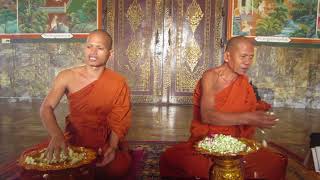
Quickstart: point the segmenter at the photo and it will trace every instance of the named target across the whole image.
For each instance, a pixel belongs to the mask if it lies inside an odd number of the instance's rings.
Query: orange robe
[[[99,79],[95,81],[78,91],[68,95],[70,115],[66,119],[66,133],[69,139],[70,144],[92,148],[96,150],[103,147],[108,141],[109,136],[112,130],[116,133],[120,140],[119,145],[120,149],[116,154],[115,160],[114,160],[104,168],[98,168],[98,175],[106,177],[114,177],[126,175],[129,169],[131,162],[131,157],[128,151],[128,146],[124,138],[127,132],[131,122],[131,113],[130,94],[125,79],[116,73],[108,69],[106,69]]]
[[[131,109],[129,89],[124,78],[111,70],[106,69],[98,80],[95,81],[78,91],[67,95],[69,103],[69,109],[70,113],[66,118],[66,124],[65,135],[69,144],[79,146],[83,146],[97,150],[107,144],[111,131],[114,131],[120,139],[119,145],[119,149],[116,153],[115,159],[104,167],[96,168],[96,178],[101,179],[108,177],[112,177],[116,178],[127,175],[132,160],[128,150],[128,145],[124,138],[127,132],[131,122]],[[44,147],[44,144],[42,144],[36,148]]]
[[[194,98],[193,119],[190,130],[191,132],[191,136],[187,142],[179,144],[166,150],[160,157],[160,174],[164,177],[172,177],[191,178],[193,177],[208,178],[209,174],[209,169],[212,164],[211,160],[195,152],[193,146],[194,142],[199,140],[209,135],[220,134],[230,135],[234,137],[238,137],[253,138],[255,131],[255,127],[243,125],[237,126],[216,126],[205,124],[201,122],[200,106],[201,90],[201,83],[199,81],[194,92]],[[259,110],[266,110],[271,107],[263,102],[257,102],[252,86],[250,85],[246,76],[239,76],[236,81],[215,95],[215,110],[222,112],[245,112]],[[269,180],[277,180],[284,179],[287,165],[287,158],[282,155],[265,148],[261,148],[258,152],[250,154],[243,158],[244,162],[245,175],[247,178],[252,177],[254,173]]]

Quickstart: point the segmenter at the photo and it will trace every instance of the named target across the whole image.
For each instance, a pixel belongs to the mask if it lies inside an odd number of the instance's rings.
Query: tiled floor
[[[26,148],[32,145],[40,142],[46,138],[47,134],[41,123],[39,116],[39,109],[40,103],[0,103],[0,162],[5,162],[16,157]],[[189,136],[189,128],[192,117],[192,106],[163,106],[141,105],[133,105],[133,119],[132,126],[128,135],[128,140],[151,140],[174,141],[181,141],[186,140]],[[272,129],[266,131],[265,137],[268,141],[272,141],[303,157],[307,153],[309,141],[309,134],[312,132],[320,132],[320,110],[302,109],[274,108],[274,111],[280,119],[279,123]],[[63,128],[64,118],[68,111],[66,104],[60,104],[56,111],[59,123]],[[257,139],[261,139],[261,134],[257,134]]]

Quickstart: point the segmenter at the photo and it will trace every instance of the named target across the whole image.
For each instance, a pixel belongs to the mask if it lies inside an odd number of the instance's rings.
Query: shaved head
[[[87,42],[91,36],[94,35],[101,35],[104,40],[105,40],[105,45],[107,49],[108,47],[108,50],[111,50],[112,48],[112,43],[113,43],[111,35],[106,31],[102,29],[99,29],[95,30],[91,32],[90,33],[87,39]]]
[[[239,45],[239,44],[244,43],[248,43],[254,46],[254,42],[251,39],[244,36],[235,36],[237,37],[232,37],[227,43],[226,47],[225,52],[229,52],[236,47],[240,46]]]

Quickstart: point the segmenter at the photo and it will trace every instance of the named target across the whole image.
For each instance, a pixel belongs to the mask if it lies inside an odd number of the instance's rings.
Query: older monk
[[[213,162],[208,158],[196,153],[193,147],[193,143],[207,136],[218,134],[230,135],[234,137],[253,138],[256,128],[272,128],[276,123],[278,119],[273,115],[264,112],[270,108],[269,104],[257,100],[252,87],[249,83],[246,73],[253,61],[254,53],[254,43],[249,39],[242,36],[231,38],[228,42],[224,56],[224,62],[221,66],[209,69],[205,72],[195,88],[194,95],[194,103],[193,120],[191,126],[191,136],[187,142],[179,144],[166,150],[162,155],[160,159],[160,173],[162,177],[183,178],[203,178],[207,179],[209,175],[209,170]],[[270,180],[281,180],[285,178],[287,162],[287,158],[280,154],[273,152],[267,148],[261,148],[258,152],[250,154],[244,157],[245,178],[251,178],[257,176]]]

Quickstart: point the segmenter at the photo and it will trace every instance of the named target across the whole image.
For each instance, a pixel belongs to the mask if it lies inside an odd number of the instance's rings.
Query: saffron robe
[[[78,91],[68,95],[70,113],[66,120],[66,133],[70,144],[80,146],[88,147],[97,150],[104,147],[105,143],[108,145],[111,130],[120,138],[119,147],[120,149],[116,153],[115,159],[103,168],[97,168],[98,176],[105,177],[117,177],[126,175],[129,169],[131,162],[131,157],[128,150],[128,145],[124,138],[128,131],[131,121],[131,106],[129,89],[124,78],[116,73],[109,69],[106,69],[98,80],[95,81]]]
[[[91,148],[97,151],[109,143],[109,138],[111,131],[115,132],[119,138],[119,150],[116,151],[115,159],[104,167],[97,167],[95,173],[96,171],[95,179],[115,178],[116,179],[127,175],[132,161],[131,156],[128,150],[128,144],[125,140],[125,135],[127,134],[131,121],[131,106],[129,89],[124,78],[118,74],[107,68],[98,79],[76,92],[67,95],[69,103],[69,109],[70,113],[66,118],[66,123],[65,136],[68,143],[72,145]],[[39,145],[24,152],[25,153],[40,148],[46,147],[48,142]]]
[[[230,126],[216,126],[202,123],[201,120],[200,108],[201,88],[201,79],[197,85],[194,94],[193,118],[190,130],[191,132],[191,136],[187,142],[181,143],[166,150],[160,157],[160,175],[164,177],[187,178],[198,177],[208,179],[209,177],[209,170],[213,162],[208,158],[198,153],[194,150],[193,145],[196,141],[200,140],[207,136],[215,134],[221,134],[230,135],[234,137],[242,137],[252,139],[255,133],[255,127],[246,125]],[[257,101],[252,86],[250,85],[246,76],[239,76],[233,83],[215,95],[215,101],[214,110],[222,112],[246,112],[260,110],[266,110],[271,107],[267,103]],[[254,173],[261,177],[271,180],[278,180],[285,179],[285,175],[287,163],[287,158],[281,154],[273,152],[269,149],[265,148],[261,148],[258,152],[249,154],[243,158],[245,173],[246,178],[254,177]]]

